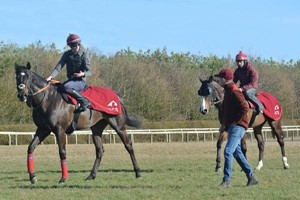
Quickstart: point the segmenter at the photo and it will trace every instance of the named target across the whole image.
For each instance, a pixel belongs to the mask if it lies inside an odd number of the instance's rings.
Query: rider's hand
[[[80,71],[79,73],[74,73],[74,77],[80,78],[78,77],[84,77],[85,76],[84,72]]]
[[[48,83],[50,81],[52,80],[52,76],[50,76],[46,79]]]

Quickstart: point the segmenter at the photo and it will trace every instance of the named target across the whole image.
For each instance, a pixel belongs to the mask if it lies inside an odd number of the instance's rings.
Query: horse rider
[[[80,106],[76,109],[77,112],[81,112],[86,110],[91,104],[88,99],[81,95],[79,91],[85,90],[87,87],[86,80],[86,76],[91,76],[91,70],[90,61],[87,53],[80,48],[81,44],[81,38],[76,34],[69,34],[66,41],[68,46],[70,47],[70,50],[64,52],[61,58],[58,62],[54,68],[52,74],[45,80],[49,81],[58,75],[62,68],[66,65],[67,75],[68,80],[63,83],[62,88],[62,92],[67,94],[76,99]]]
[[[257,71],[248,61],[247,55],[240,51],[236,56],[236,63],[238,67],[234,72],[234,76],[233,81],[235,83],[240,82],[239,88],[243,93],[246,99],[250,100],[256,107],[256,110],[257,114],[263,113],[264,106],[263,108],[263,106],[257,98],[256,95],[257,95],[258,83],[258,78],[259,76]]]
[[[243,153],[241,149],[241,140],[245,134],[245,132],[248,128],[248,124],[249,120],[247,119],[248,107],[247,103],[244,96],[241,91],[233,81],[233,73],[231,69],[227,68],[223,68],[219,73],[214,76],[221,78],[220,79],[220,84],[224,89],[223,114],[223,120],[224,130],[228,132],[228,138],[226,146],[224,150],[224,156],[225,160],[224,165],[224,174],[223,179],[220,186],[226,188],[230,187],[230,181],[232,176],[233,158],[234,157],[246,175],[248,180],[247,186],[257,185],[258,181],[254,174],[252,169],[249,163]]]

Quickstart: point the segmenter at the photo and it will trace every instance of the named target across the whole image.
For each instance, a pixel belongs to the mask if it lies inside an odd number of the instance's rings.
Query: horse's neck
[[[38,105],[40,111],[43,110],[43,112],[47,112],[47,110],[52,106],[50,105],[55,104],[59,102],[59,101],[63,101],[62,97],[61,96],[57,90],[57,88],[53,86],[49,86],[48,88],[38,94],[34,96],[33,97],[33,101],[37,103],[34,104]]]
[[[220,86],[217,82],[214,81],[211,83],[213,87],[216,94],[216,104],[214,105],[218,104],[222,104],[224,99],[224,88]]]
[[[211,82],[213,83],[211,83],[216,94],[216,101],[214,105],[215,105],[215,106],[218,110],[218,118],[221,125],[223,122],[222,118],[223,116],[223,108],[224,92],[224,88],[220,86],[217,82],[213,81]]]

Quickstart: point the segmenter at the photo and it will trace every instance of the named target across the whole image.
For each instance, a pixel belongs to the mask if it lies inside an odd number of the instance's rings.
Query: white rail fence
[[[146,137],[146,142],[152,143],[159,141],[154,137],[160,136],[160,141],[171,143],[173,137],[174,139],[176,135],[176,141],[186,142],[193,141],[213,141],[218,139],[219,128],[180,128],[176,129],[148,129],[130,130],[126,130],[133,143],[138,136],[142,136]],[[18,145],[18,137],[27,136],[31,136],[33,139],[35,132],[0,132],[0,136],[5,137],[7,136],[8,141],[8,145]],[[296,140],[300,140],[300,126],[282,126],[285,136],[285,140],[289,140],[293,141]],[[72,138],[74,144],[78,144],[78,137],[83,136],[87,136],[86,143],[90,144],[92,140],[91,137],[92,134],[90,130],[85,130],[83,131],[76,131],[71,135],[66,137],[67,144],[68,142]],[[115,131],[111,130],[105,130],[103,133],[104,136],[108,135],[108,143],[116,143],[116,139],[118,137]],[[263,127],[262,131],[265,142],[266,141],[275,139],[272,136],[270,127]],[[253,130],[251,127],[247,132],[250,141],[253,141]],[[56,143],[56,139],[54,134],[51,134],[54,140],[55,145]]]

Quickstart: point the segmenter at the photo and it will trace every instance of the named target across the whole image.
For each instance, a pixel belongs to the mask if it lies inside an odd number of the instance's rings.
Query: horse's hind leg
[[[247,158],[247,154],[246,156],[247,151],[247,147],[245,135],[241,140],[241,149],[245,157]]]
[[[91,127],[91,128],[93,135],[92,135],[94,146],[95,144],[96,158],[94,164],[89,176],[84,180],[92,180],[96,178],[97,172],[99,168],[100,164],[104,151],[102,139],[102,134],[104,130],[108,123],[104,120],[100,120],[98,123]]]
[[[273,121],[269,122],[269,124],[272,130],[273,134],[275,134],[275,135],[277,139],[278,144],[280,145],[282,157],[282,161],[283,163],[284,169],[289,169],[289,164],[287,162],[287,158],[285,153],[284,140],[283,133],[281,125],[281,121],[279,120],[277,121]]]
[[[109,121],[109,123],[114,130],[116,131],[123,143],[126,149],[130,155],[133,166],[136,176],[136,178],[141,178],[140,171],[139,167],[136,160],[132,144],[132,142],[130,141],[125,128],[125,121],[120,119],[119,120],[115,118],[110,118]]]
[[[227,137],[227,132],[223,131],[222,126],[220,129],[219,139],[218,137],[217,146],[217,152],[216,163],[215,172],[221,172],[221,150],[222,144]]]
[[[38,128],[33,138],[28,147],[27,154],[28,154],[27,159],[27,167],[29,175],[29,178],[32,184],[34,184],[37,180],[37,179],[34,172],[34,164],[33,153],[35,149],[50,133],[50,131],[46,131],[39,128]]]

